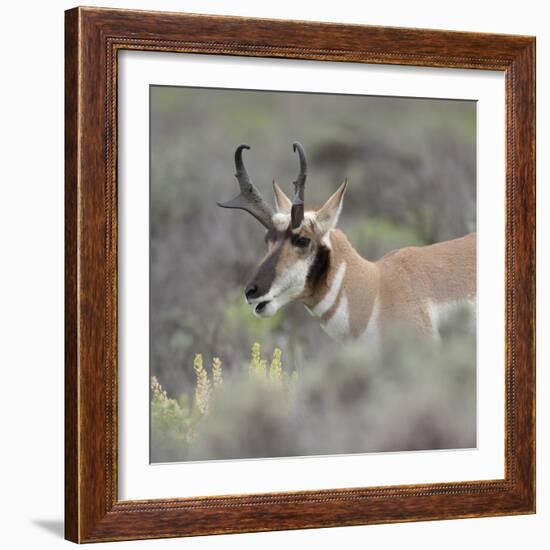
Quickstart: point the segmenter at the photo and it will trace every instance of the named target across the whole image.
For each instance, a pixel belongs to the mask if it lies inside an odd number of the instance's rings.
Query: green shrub
[[[221,360],[215,357],[210,368],[206,369],[201,353],[195,356],[196,385],[193,400],[185,396],[178,401],[170,399],[154,379],[152,397],[153,456],[160,461],[203,460],[439,449],[476,447],[476,354],[475,335],[453,330],[440,342],[427,341],[399,325],[389,334],[380,354],[358,343],[347,343],[306,361],[300,373],[286,371],[280,348],[275,348],[270,358],[263,356],[260,344],[254,342],[248,364],[242,365],[225,378]]]
[[[272,358],[268,369],[267,360],[262,358],[260,344],[256,341],[252,346],[250,362],[246,371],[241,371],[240,376],[224,383],[222,361],[217,357],[212,358],[211,375],[204,366],[202,354],[196,353],[193,366],[196,377],[194,396],[191,403],[188,393],[183,393],[178,400],[169,397],[156,378],[151,377],[151,455],[153,461],[163,461],[185,460],[195,454],[192,450],[211,411],[218,401],[226,399],[224,394],[230,394],[232,400],[236,395],[235,388],[253,386],[255,391],[281,394],[286,403],[293,392],[296,376],[289,375],[283,368],[282,353],[278,347],[274,349]]]

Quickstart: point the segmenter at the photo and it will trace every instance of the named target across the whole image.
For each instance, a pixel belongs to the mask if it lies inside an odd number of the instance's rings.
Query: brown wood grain
[[[534,37],[257,19],[86,8],[66,11],[66,108],[66,226],[66,344],[65,411],[66,457],[65,538],[77,542],[86,542],[426,520],[532,513],[535,509],[535,43]],[[140,501],[119,501],[117,487],[117,135],[117,52],[122,49],[307,59],[504,71],[506,84],[506,365],[506,476],[499,480],[239,496],[205,497]]]
[[[78,540],[78,494],[79,490],[78,479],[78,365],[77,322],[78,318],[77,253],[78,234],[77,229],[77,180],[78,138],[77,134],[78,98],[77,76],[78,72],[78,54],[77,32],[66,32],[65,41],[65,214],[65,479],[65,537],[71,540]],[[66,13],[66,30],[77,27],[78,11],[72,10]]]

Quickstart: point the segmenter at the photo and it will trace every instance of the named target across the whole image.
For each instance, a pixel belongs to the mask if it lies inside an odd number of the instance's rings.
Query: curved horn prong
[[[294,183],[295,195],[293,200],[291,212],[291,227],[294,229],[298,228],[302,223],[304,216],[304,206],[305,184],[307,173],[307,161],[304,147],[297,141],[293,143],[293,151],[298,153],[300,165],[299,173]]]
[[[225,208],[243,209],[252,215],[269,230],[272,226],[272,217],[274,213],[273,209],[264,201],[256,188],[251,181],[243,162],[242,153],[244,149],[250,149],[250,145],[242,144],[235,150],[235,164],[236,172],[235,176],[239,184],[240,192],[238,196],[227,202],[217,202],[218,206]]]
[[[304,200],[304,193],[305,183],[307,175],[307,161],[305,152],[304,148],[301,143],[297,142],[293,142],[293,151],[298,153],[300,165],[300,169],[299,174],[294,182],[295,194],[299,196],[302,201]]]

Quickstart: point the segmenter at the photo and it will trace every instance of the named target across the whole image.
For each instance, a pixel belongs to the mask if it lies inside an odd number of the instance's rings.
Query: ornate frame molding
[[[66,58],[66,394],[65,398],[66,468],[66,539],[85,542],[365,524],[533,513],[535,508],[535,39],[531,37],[287,21],[87,8],[75,8],[66,12],[65,54]],[[375,63],[504,71],[506,86],[506,442],[505,479],[454,483],[263,494],[136,501],[118,501],[117,480],[117,53],[122,49]]]

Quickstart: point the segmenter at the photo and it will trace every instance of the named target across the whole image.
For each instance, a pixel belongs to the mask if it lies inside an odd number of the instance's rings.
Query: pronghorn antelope
[[[307,172],[307,163],[304,148],[296,141],[292,146],[299,156],[300,172],[294,184],[295,194],[292,202],[273,179],[276,211],[262,199],[249,177],[242,159],[243,150],[250,146],[240,144],[235,153],[236,176],[241,193],[231,201],[217,204],[222,207],[246,210],[265,226],[267,250],[245,288],[245,297],[258,317],[271,317],[283,306],[295,300],[301,301],[329,335],[338,340],[378,337],[391,321],[406,321],[422,332],[438,337],[438,324],[451,308],[462,303],[474,304],[476,292],[476,233],[452,240],[427,246],[413,246],[391,251],[376,262],[369,261],[358,254],[342,231],[336,228],[347,186],[346,179],[319,210],[304,210],[304,191]]]

